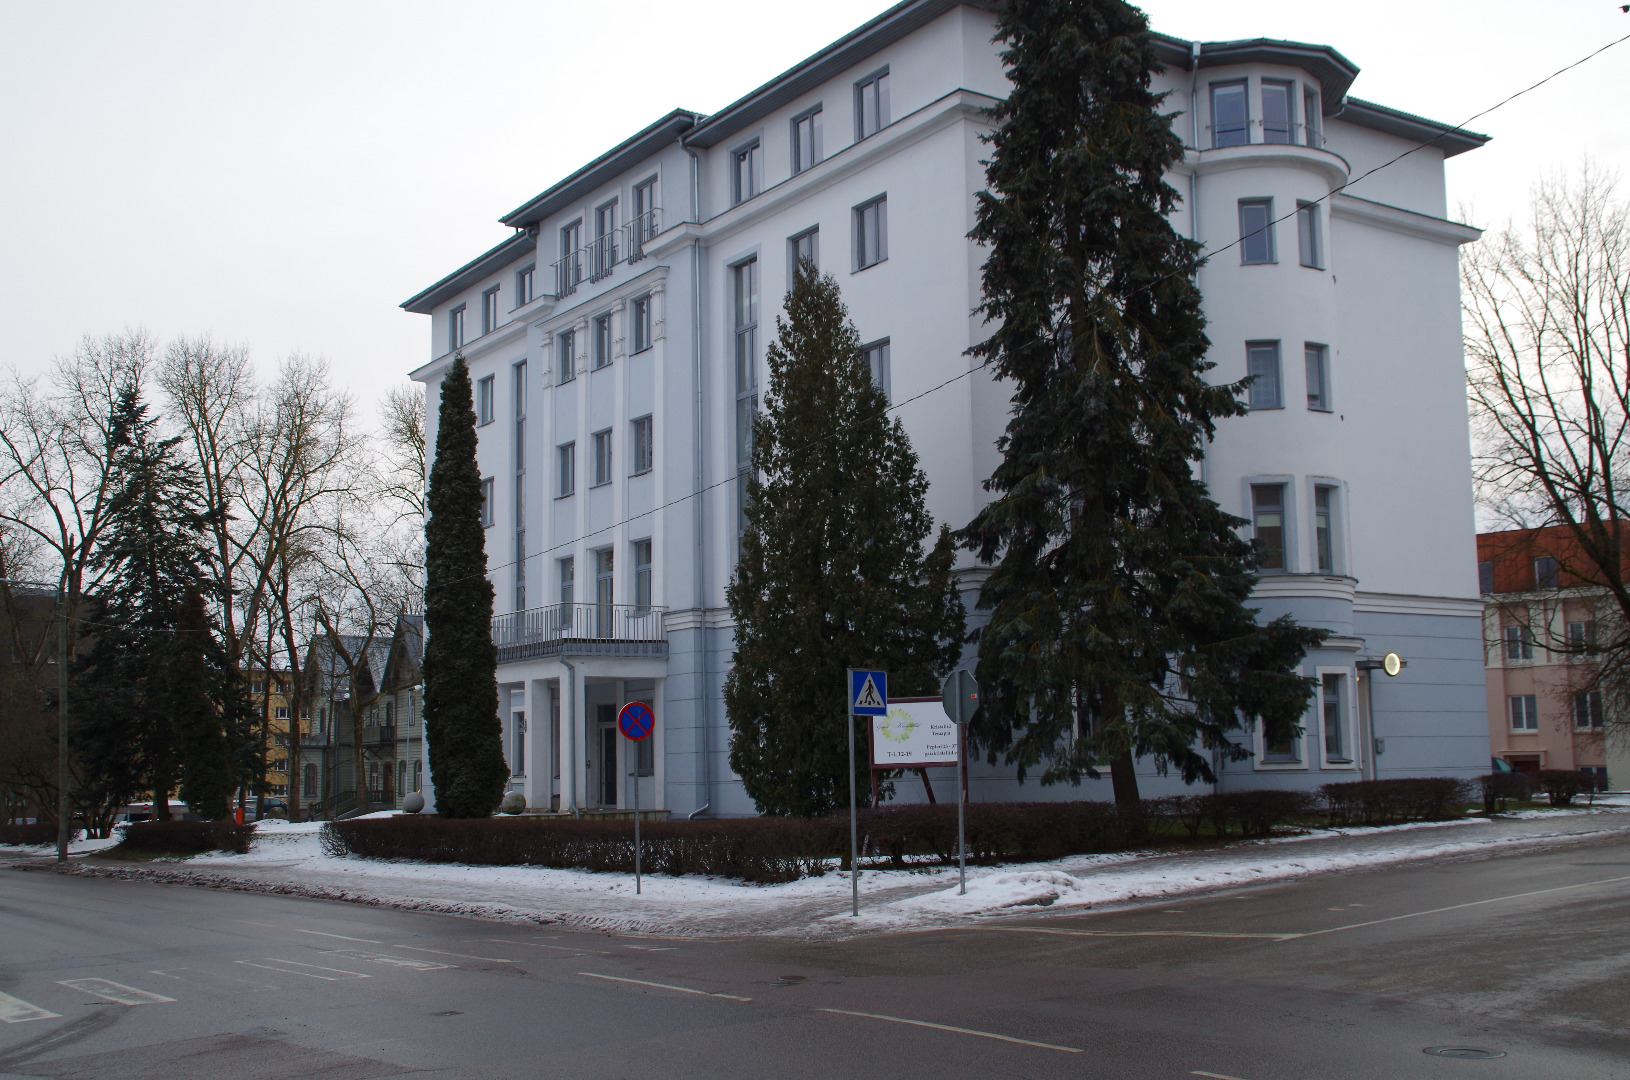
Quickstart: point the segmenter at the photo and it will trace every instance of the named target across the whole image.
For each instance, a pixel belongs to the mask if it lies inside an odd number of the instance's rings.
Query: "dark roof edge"
[[[996,0],[904,0],[853,31],[791,67],[698,124],[686,137],[687,144],[708,148],[738,132],[762,116],[781,107],[850,66],[961,5],[992,10]]]
[[[1359,67],[1331,46],[1269,38],[1256,38],[1230,41],[1200,42],[1199,67],[1212,67],[1243,63],[1276,63],[1303,68],[1319,80],[1322,94],[1321,106],[1326,116],[1334,113],[1359,73]],[[1152,36],[1157,55],[1167,66],[1191,70],[1193,42],[1154,32]]]
[[[556,211],[679,136],[703,119],[702,114],[676,109],[604,153],[546,190],[498,219],[505,225],[523,227],[538,223]]]
[[[1492,137],[1363,100],[1349,97],[1332,116],[1353,124],[1440,148],[1446,158],[1480,147]]]
[[[434,306],[510,262],[522,257],[526,248],[535,248],[535,239],[524,232],[517,233],[399,305],[403,309],[413,313],[429,314]]]

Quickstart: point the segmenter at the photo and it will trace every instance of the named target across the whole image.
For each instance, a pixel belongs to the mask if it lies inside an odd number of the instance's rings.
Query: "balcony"
[[[385,725],[381,726],[364,726],[364,744],[370,746],[394,745],[397,738],[397,728],[393,725]]]
[[[300,746],[305,747],[321,747],[330,745],[330,735],[326,732],[307,732],[300,733]]]
[[[668,648],[665,629],[665,608],[633,605],[561,603],[498,616],[492,620],[492,635],[500,663],[565,654],[666,657]]]
[[[557,299],[572,295],[586,275],[590,282],[597,282],[611,276],[616,265],[624,262],[633,263],[645,258],[644,246],[659,230],[659,209],[652,209],[604,235],[593,239],[586,245],[565,254],[554,266]]]

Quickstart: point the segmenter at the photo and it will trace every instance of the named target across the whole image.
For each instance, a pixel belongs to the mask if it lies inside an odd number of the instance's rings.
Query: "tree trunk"
[[[1111,766],[1111,775],[1115,802],[1119,807],[1134,806],[1139,804],[1140,799],[1133,754],[1128,750],[1113,759]]]

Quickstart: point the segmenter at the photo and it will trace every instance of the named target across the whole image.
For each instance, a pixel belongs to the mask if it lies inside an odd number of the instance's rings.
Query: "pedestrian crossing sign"
[[[882,671],[850,669],[849,694],[851,715],[884,716],[888,714],[887,673]]]

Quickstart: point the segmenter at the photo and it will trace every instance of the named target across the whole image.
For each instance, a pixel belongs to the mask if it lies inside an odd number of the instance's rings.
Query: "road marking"
[[[452,969],[452,965],[416,958],[405,958],[383,954],[372,954],[343,949],[318,950],[325,953],[355,958],[377,963],[423,971]]]
[[[677,947],[654,947],[634,945],[624,945],[623,948],[645,951],[676,951]]]
[[[502,963],[517,963],[517,961],[508,959],[477,956],[435,949],[392,944],[388,947],[456,957]]]
[[[70,980],[58,980],[59,984],[123,1005],[132,1006],[157,1003],[173,1002],[177,999],[152,993],[111,981],[97,978]]]
[[[266,964],[260,964],[248,961],[234,961],[234,963],[290,974],[296,974],[328,981],[338,981],[343,978],[372,978],[366,974],[284,960],[277,958],[263,958],[270,962]],[[315,974],[319,971],[333,972],[332,975]],[[289,965],[288,967],[274,967],[270,964]],[[294,970],[299,968],[310,968],[314,971]]]
[[[1459,904],[1402,915],[1297,934],[1285,935],[1285,940],[1326,934],[1381,924],[1489,904],[1588,887],[1630,881],[1630,875],[1532,891]]]
[[[844,1015],[869,1018],[988,1038],[1011,1043],[1071,1053],[1083,1053],[1082,1049],[1018,1038],[985,1031],[879,1014],[831,1008],[822,1008],[815,1011]]]
[[[513,941],[506,939],[483,939],[495,943],[515,944],[529,947],[563,951],[578,954],[611,955],[605,951],[588,949],[577,947],[566,947],[530,942]]]
[[[60,1017],[60,1015],[35,1006],[30,1003],[4,993],[0,991],[0,1021],[11,1024],[43,1019]]]
[[[1302,936],[1296,933],[1241,933],[1186,931],[1106,931],[1048,928],[984,926],[976,929],[988,931],[1050,934],[1074,936],[1107,937],[1164,937],[1168,936],[1206,938],[1241,939],[1258,939],[1280,941]]]
[[[1211,1078],[1214,1080],[1242,1080],[1242,1078],[1235,1077],[1225,1074],[1220,1074],[1199,1070],[1192,1070],[1189,1075]]]
[[[674,985],[579,971],[578,975],[610,981],[614,981],[670,990],[703,996],[709,996],[744,1002],[750,1002],[752,998],[728,994],[711,992]]]
[[[373,939],[366,939],[344,935],[320,932],[301,929],[296,929],[296,932],[365,943],[382,944],[384,942]]]

